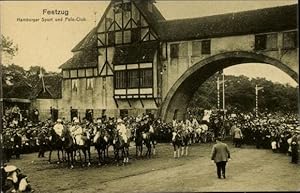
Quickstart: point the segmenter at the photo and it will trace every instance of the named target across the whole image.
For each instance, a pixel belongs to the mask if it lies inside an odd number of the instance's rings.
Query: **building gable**
[[[142,7],[143,4],[153,4],[149,2],[143,2],[124,0],[122,1],[115,1],[110,3],[107,9],[101,19],[97,27],[97,43],[98,47],[102,47],[120,45],[133,43],[143,41],[148,41],[157,40],[158,36],[155,29],[150,25],[154,22],[149,22],[154,19],[149,17],[150,14],[145,14],[146,12]]]

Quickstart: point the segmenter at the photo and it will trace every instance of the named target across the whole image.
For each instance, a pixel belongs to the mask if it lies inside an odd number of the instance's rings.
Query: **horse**
[[[88,167],[89,166],[91,165],[91,154],[90,150],[91,144],[90,136],[89,132],[83,131],[82,133],[76,136],[75,137],[75,152],[77,151],[79,155],[80,161],[82,166],[85,166],[86,162]],[[81,151],[84,155],[84,165],[82,162]],[[88,163],[87,160],[87,156],[88,158]]]
[[[49,155],[48,162],[51,163],[51,159],[52,151],[57,150],[58,164],[61,162],[60,157],[60,150],[62,153],[62,157],[63,155],[63,145],[61,137],[55,132],[53,128],[50,128],[49,132],[48,133],[48,137],[46,138],[48,149],[49,147]]]
[[[195,142],[197,143],[202,142],[206,143],[207,139],[207,138],[206,134],[208,130],[208,126],[205,124],[201,124],[196,128],[195,128],[194,132],[195,138]]]
[[[181,137],[178,131],[173,131],[172,134],[172,143],[174,150],[174,158],[180,157],[180,153],[181,141]]]
[[[73,155],[74,149],[74,142],[69,129],[64,129],[62,133],[62,144],[64,145],[62,145],[65,152],[66,152],[68,165],[71,167],[71,170],[74,166],[74,159]]]
[[[181,156],[185,156],[183,155],[187,156],[188,154],[188,148],[190,140],[190,134],[188,129],[186,129],[182,131],[181,134]]]
[[[115,158],[115,160],[117,163],[118,166],[120,158],[124,158],[123,159],[123,165],[124,165],[129,162],[129,143],[130,143],[127,137],[124,138],[123,136],[119,135],[119,134],[116,130],[113,141],[113,146]],[[120,151],[121,153],[121,157],[120,156]]]
[[[206,131],[206,142],[214,142],[215,140],[215,133],[212,131],[208,131],[210,130]]]
[[[152,146],[151,141],[151,137],[149,132],[143,132],[142,135],[143,142],[145,145],[147,149],[145,156],[149,158],[151,157],[151,152]]]
[[[140,127],[140,124],[135,124],[134,127],[134,139],[136,147],[136,157],[142,156],[143,146],[143,133]]]
[[[102,128],[98,130],[97,130],[95,135],[93,139],[93,141],[96,151],[97,149],[98,157],[98,165],[101,165],[101,161],[105,162],[105,154],[108,150],[109,143],[109,139],[110,137],[107,131],[103,128]]]
[[[142,131],[142,136],[143,142],[145,145],[147,149],[147,151],[145,155],[146,157],[150,158],[152,153],[152,148],[153,150],[153,155],[157,154],[156,153],[155,148],[156,143],[155,138],[155,131],[151,124],[150,127],[149,131],[143,132]]]

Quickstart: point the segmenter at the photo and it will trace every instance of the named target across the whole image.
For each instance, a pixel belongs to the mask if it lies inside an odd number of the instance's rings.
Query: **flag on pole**
[[[262,87],[257,87],[257,89],[258,91],[264,88]]]
[[[260,87],[256,85],[255,87],[256,95],[258,94],[258,91],[263,89],[263,87]]]
[[[43,91],[44,93],[45,91],[45,84],[43,76],[42,68],[40,67],[39,79],[40,77],[42,81]]]

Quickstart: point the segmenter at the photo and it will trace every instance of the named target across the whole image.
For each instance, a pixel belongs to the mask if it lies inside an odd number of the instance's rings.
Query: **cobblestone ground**
[[[253,147],[244,147],[239,149],[231,147],[232,159],[228,164],[227,169],[227,179],[218,179],[216,176],[216,169],[209,159],[212,144],[191,145],[190,150],[190,155],[186,157],[182,157],[174,160],[172,146],[169,144],[159,144],[157,147],[157,155],[150,159],[139,159],[131,158],[129,164],[125,166],[118,166],[111,164],[100,166],[94,164],[90,167],[81,168],[78,164],[73,170],[69,169],[63,164],[48,164],[47,158],[37,158],[37,154],[31,154],[23,155],[21,160],[12,160],[11,163],[20,167],[23,172],[28,175],[32,185],[36,192],[45,193],[64,192],[62,193],[101,192],[150,192],[211,191],[300,191],[300,164],[296,165],[290,163],[290,157],[284,154],[274,153],[270,150],[258,150]],[[135,148],[131,148],[131,155],[135,155]],[[93,158],[96,162],[96,154],[93,153]],[[56,159],[56,153],[54,153],[54,159]]]

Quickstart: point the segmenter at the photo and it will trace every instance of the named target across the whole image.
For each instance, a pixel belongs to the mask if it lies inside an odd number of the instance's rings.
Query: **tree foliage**
[[[37,66],[30,67],[29,70],[25,70],[23,67],[13,64],[9,65],[3,65],[1,66],[2,70],[2,79],[3,97],[6,98],[28,98],[32,97],[33,91],[36,87],[40,81],[40,71],[42,71],[43,75],[46,76],[56,76],[61,77],[60,73],[47,72],[44,68]]]
[[[11,56],[15,56],[18,50],[18,46],[14,44],[14,42],[8,37],[3,36],[5,35],[1,35],[1,46],[3,53],[7,54]]]
[[[225,77],[225,106],[227,110],[235,109],[244,112],[249,111],[253,111],[255,108],[255,84],[264,88],[258,91],[258,105],[260,111],[269,111],[273,112],[277,111],[286,112],[298,112],[298,87],[293,87],[287,84],[274,83],[264,78],[259,78],[251,79],[245,76],[233,76],[229,75]],[[199,87],[189,105],[189,109],[208,109],[217,108],[217,73]],[[220,108],[222,108],[222,85],[220,85]]]

